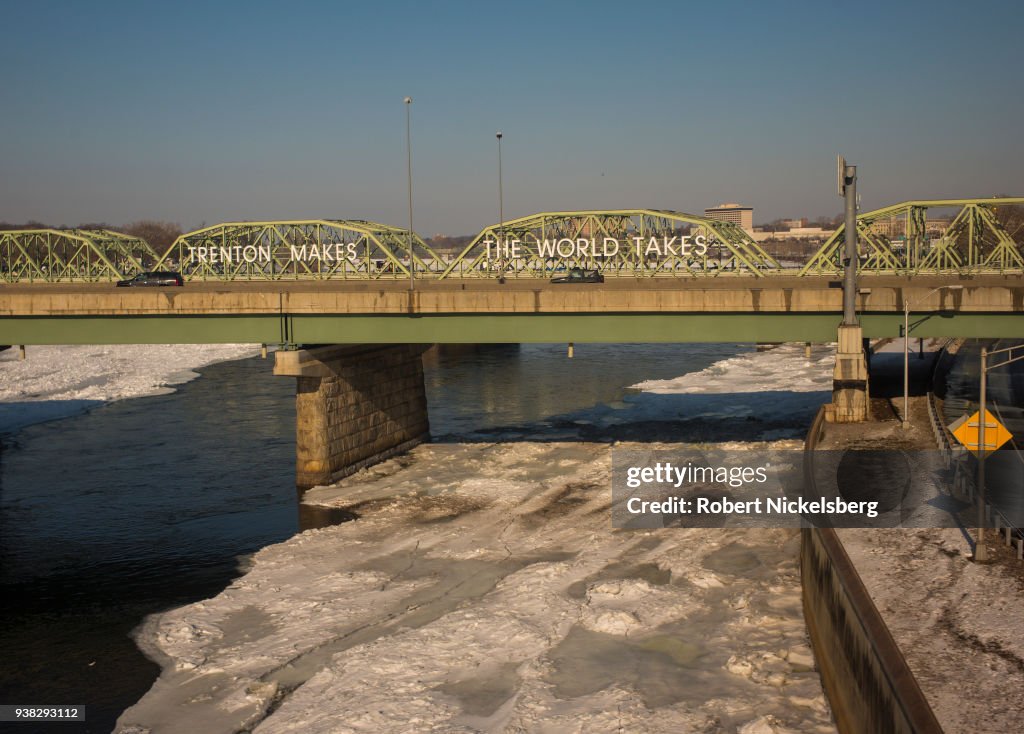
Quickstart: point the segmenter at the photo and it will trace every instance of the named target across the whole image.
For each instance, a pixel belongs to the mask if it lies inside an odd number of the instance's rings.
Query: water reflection
[[[548,432],[558,417],[570,416],[573,421],[586,421],[591,410],[605,413],[625,407],[624,398],[636,394],[627,387],[642,380],[669,379],[703,369],[716,362],[752,348],[728,344],[666,344],[576,345],[574,358],[568,359],[566,345],[524,344],[500,346],[469,354],[438,357],[436,367],[427,366],[425,377],[432,436],[437,440],[480,439],[481,435],[495,431],[508,438],[509,429],[517,430],[524,438]]]

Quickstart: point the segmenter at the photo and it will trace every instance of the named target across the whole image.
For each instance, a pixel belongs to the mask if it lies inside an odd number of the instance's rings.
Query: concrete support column
[[[868,375],[868,366],[863,343],[862,329],[860,325],[840,325],[838,331],[838,344],[833,379],[833,403],[826,407],[826,421],[839,423],[867,421],[869,404]]]
[[[296,484],[301,489],[327,484],[410,448],[429,437],[429,429],[421,356],[428,345],[333,345],[300,350],[275,352],[274,375],[296,376]]]

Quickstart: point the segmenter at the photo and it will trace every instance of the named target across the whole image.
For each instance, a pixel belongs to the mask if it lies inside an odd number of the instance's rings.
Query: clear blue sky
[[[68,223],[166,218],[187,228],[228,220],[320,217],[373,219],[406,226],[405,94],[412,96],[415,228],[424,235],[471,233],[498,219],[496,130],[502,129],[506,218],[555,209],[652,207],[694,212],[727,200],[754,206],[755,220],[839,213],[842,205],[834,190],[836,152],[858,165],[864,209],[912,198],[1024,194],[1024,6],[1018,2],[596,2],[582,3],[392,2],[15,2],[0,0],[0,81],[0,220]]]

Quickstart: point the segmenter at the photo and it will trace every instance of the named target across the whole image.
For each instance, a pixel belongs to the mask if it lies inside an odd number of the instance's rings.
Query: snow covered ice
[[[19,360],[15,349],[0,351],[0,433],[14,432],[28,425],[75,415],[113,400],[173,392],[173,385],[185,383],[199,376],[194,370],[216,362],[256,356],[258,349],[253,345],[228,345],[97,345],[31,346],[27,348],[27,360]]]
[[[796,558],[797,534],[786,531],[665,530],[638,532],[612,531],[609,522],[609,447],[595,443],[429,444],[331,487],[311,491],[309,501],[345,508],[359,520],[306,533],[255,554],[252,570],[216,598],[153,617],[138,638],[166,668],[151,692],[120,718],[121,726],[139,725],[158,731],[230,731],[259,722],[256,732],[505,731],[683,731],[739,727],[770,716],[769,731],[832,731],[804,632]]]
[[[651,380],[640,382],[632,387],[659,394],[747,394],[780,391],[801,393],[831,391],[834,354],[832,349],[813,348],[810,360],[804,357],[805,346],[798,344],[783,344],[764,352],[748,352],[717,362],[703,370],[667,380]]]
[[[305,496],[305,502],[346,511],[355,521],[304,533],[255,554],[248,572],[215,598],[150,617],[136,635],[140,646],[164,667],[158,682],[118,723],[121,732],[274,732],[739,731],[754,733],[833,731],[802,619],[796,533],[784,530],[666,529],[624,532],[610,528],[610,447],[607,443],[522,441],[429,444]],[[766,369],[749,391],[770,388],[784,394],[794,370],[807,364],[802,348],[747,356],[747,361],[716,366],[723,370],[757,368],[765,361],[788,362],[790,370]],[[722,393],[702,408],[721,416],[732,398]],[[764,447],[799,448],[796,441],[773,441]],[[808,379],[807,394],[821,385]]]

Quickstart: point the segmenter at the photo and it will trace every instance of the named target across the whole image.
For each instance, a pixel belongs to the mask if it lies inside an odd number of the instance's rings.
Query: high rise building
[[[749,234],[753,234],[753,208],[744,206],[737,203],[724,203],[715,207],[706,209],[704,213],[706,217],[721,221],[731,222],[737,224]]]

